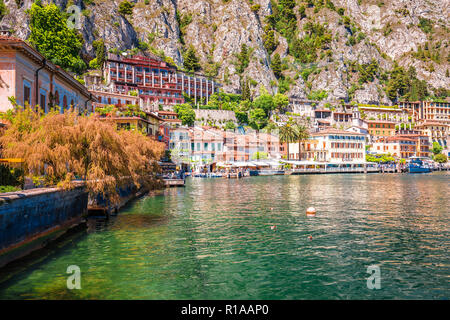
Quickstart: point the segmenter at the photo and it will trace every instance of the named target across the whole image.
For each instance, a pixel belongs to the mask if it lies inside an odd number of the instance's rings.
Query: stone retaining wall
[[[57,237],[66,230],[81,223],[82,216],[87,213],[88,194],[85,190],[84,186],[79,186],[71,190],[63,190],[55,188],[41,188],[9,193],[0,194],[0,267],[7,263],[43,246],[48,241]]]

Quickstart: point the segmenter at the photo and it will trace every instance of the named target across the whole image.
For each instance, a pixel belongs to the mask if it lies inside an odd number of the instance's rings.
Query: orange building
[[[372,140],[377,140],[381,138],[386,137],[394,136],[395,134],[395,125],[396,123],[392,121],[378,120],[367,120],[369,133],[372,137]]]

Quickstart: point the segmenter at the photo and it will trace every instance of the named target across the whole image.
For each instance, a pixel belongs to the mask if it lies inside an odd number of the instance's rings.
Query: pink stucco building
[[[79,82],[69,73],[47,60],[37,51],[25,42],[19,39],[7,36],[0,36],[0,112],[4,112],[14,107],[8,98],[14,97],[19,105],[24,105],[26,101],[31,106],[38,105],[48,113],[49,105],[58,106],[62,112],[71,106],[77,108],[80,112],[92,110],[92,102],[97,99],[88,91],[86,87]]]

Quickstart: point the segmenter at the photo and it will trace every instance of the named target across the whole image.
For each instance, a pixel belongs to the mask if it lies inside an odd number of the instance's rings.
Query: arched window
[[[70,107],[73,108],[74,108],[74,103],[73,98],[70,103]]]
[[[63,108],[66,109],[68,107],[67,102],[67,98],[64,94],[63,99]]]
[[[59,107],[60,103],[59,93],[57,90],[55,93],[55,105],[58,105]]]

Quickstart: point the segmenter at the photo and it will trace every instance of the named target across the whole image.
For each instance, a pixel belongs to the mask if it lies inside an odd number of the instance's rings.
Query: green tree
[[[0,19],[1,19],[8,13],[8,9],[5,4],[4,1],[5,0],[0,0]]]
[[[248,66],[250,61],[250,51],[246,44],[244,42],[241,46],[241,50],[239,54],[236,54],[236,58],[238,59],[237,65],[237,69],[236,71],[240,74],[242,74]]]
[[[184,60],[183,64],[185,69],[189,72],[194,72],[199,70],[200,68],[199,59],[196,55],[196,52],[193,46],[191,45],[186,52],[184,56]]]
[[[225,129],[228,130],[234,130],[236,127],[233,121],[227,121],[225,125]]]
[[[246,79],[241,81],[242,92],[241,94],[242,100],[250,100],[251,98],[251,94],[249,85],[249,81],[247,77]]]
[[[263,94],[262,94],[253,101],[253,108],[262,110],[265,112],[266,116],[273,110],[275,106],[274,103],[273,98],[270,94],[266,93],[265,93]]]
[[[299,8],[298,13],[299,11],[300,19],[302,19],[306,17],[306,9],[304,5],[301,5]]]
[[[240,110],[236,110],[235,113],[236,119],[237,119],[239,124],[247,124],[249,122],[248,117],[248,113],[246,111]]]
[[[273,97],[273,101],[275,109],[280,113],[284,112],[286,108],[289,104],[289,97],[283,94],[278,93]]]
[[[302,146],[301,142],[306,140],[310,137],[308,129],[304,126],[299,124],[296,124],[295,127],[297,138],[299,149],[299,153],[301,150],[301,146]]]
[[[421,28],[424,33],[431,33],[432,31],[432,21],[428,19],[424,18],[420,18],[419,21],[419,28]]]
[[[128,15],[132,15],[133,13],[134,4],[126,0],[124,0],[119,4],[119,8],[118,11],[121,15],[125,16]]]
[[[43,7],[38,0],[37,2],[32,4],[31,8],[27,11],[30,16],[30,32],[29,42],[42,54],[49,60],[67,70],[80,74],[85,70],[87,66],[80,56],[80,51],[82,47],[82,37],[73,29],[68,28],[65,17],[60,10],[55,4],[50,4]]]
[[[370,63],[366,64],[363,64],[358,66],[358,70],[360,74],[359,83],[362,84],[368,82],[373,82],[377,73],[378,69],[378,62],[374,59],[372,59]]]
[[[298,141],[298,132],[294,124],[290,122],[287,122],[287,123],[279,128],[279,139],[281,143],[286,143],[287,147],[287,160],[289,160],[290,159],[289,144]]]
[[[268,158],[268,153],[266,152],[260,152],[258,151],[254,153],[251,157],[252,160],[259,160],[268,159],[269,157]]]
[[[106,60],[106,56],[105,52],[106,50],[105,45],[103,39],[101,39],[93,41],[92,45],[95,50],[96,54],[96,61],[98,68],[103,68],[104,64]]]
[[[270,54],[275,50],[278,44],[278,42],[275,37],[275,31],[268,25],[264,28],[263,41],[265,49],[268,51],[269,55]]]
[[[444,154],[441,153],[434,156],[434,161],[438,162],[439,163],[446,163],[448,161],[448,157]]]
[[[249,123],[252,128],[256,130],[260,130],[266,126],[267,124],[267,116],[264,110],[259,108],[255,108],[255,109],[250,110],[249,117]]]
[[[273,58],[271,62],[271,67],[276,77],[279,78],[282,76],[282,65],[280,55],[277,53],[276,53]]]
[[[190,105],[186,103],[185,104],[177,105],[174,107],[174,111],[176,112],[178,117],[182,122],[183,125],[192,126],[194,125],[196,115],[194,110],[193,110],[191,105]]]
[[[441,153],[443,149],[443,148],[439,143],[435,141],[434,143],[433,141],[433,148],[431,150],[435,156]]]

